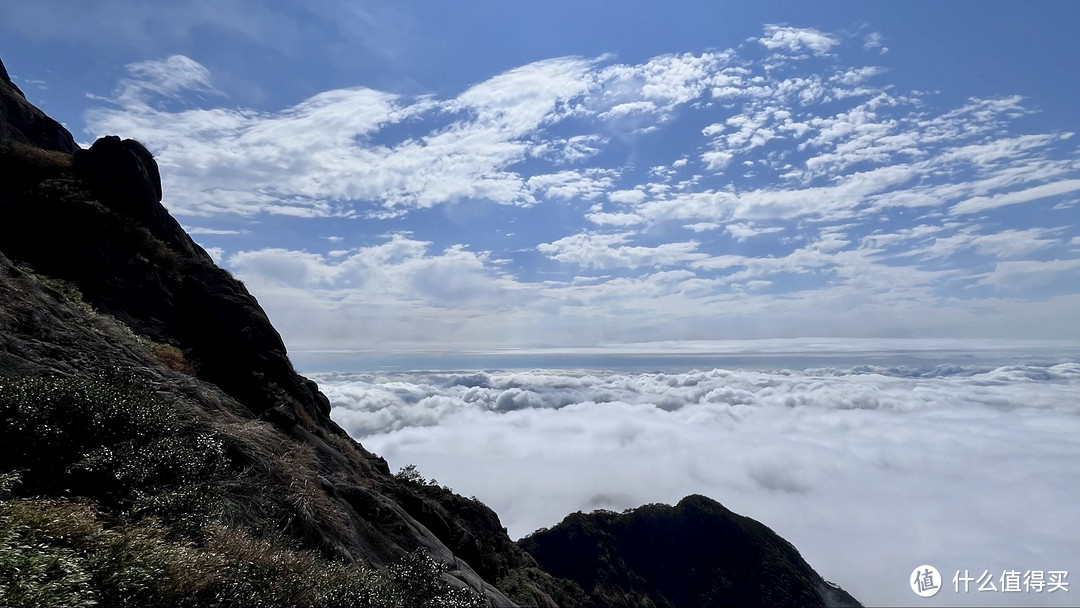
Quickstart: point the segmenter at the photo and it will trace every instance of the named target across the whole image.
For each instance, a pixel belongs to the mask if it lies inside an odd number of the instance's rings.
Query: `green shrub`
[[[194,424],[181,421],[176,408],[158,399],[140,377],[111,369],[89,378],[45,377],[0,380],[0,445],[6,446],[0,455],[0,470],[24,470],[24,495],[86,496],[111,509],[123,512],[136,519],[152,514],[194,530],[213,518],[222,478],[229,476],[228,459],[221,440]]]
[[[15,608],[45,606],[76,607],[97,605],[97,596],[91,584],[91,578],[77,551],[70,545],[82,539],[86,532],[83,526],[85,519],[72,512],[49,513],[23,501],[11,502],[0,503],[0,606]]]
[[[460,608],[479,608],[486,605],[486,601],[477,593],[468,589],[456,589],[450,586],[442,576],[442,571],[437,562],[428,555],[418,552],[414,552],[407,555],[389,568],[387,574],[392,593],[396,601],[395,605],[423,608],[447,607]]]

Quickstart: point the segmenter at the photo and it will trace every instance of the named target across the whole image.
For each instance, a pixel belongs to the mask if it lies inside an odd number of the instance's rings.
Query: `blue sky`
[[[614,348],[618,345],[763,338],[1080,339],[1080,165],[1075,68],[1080,7],[1074,3],[964,2],[908,4],[849,2],[608,3],[538,4],[495,2],[449,3],[253,2],[80,3],[44,0],[0,5],[0,56],[28,97],[87,143],[105,133],[137,138],[155,153],[164,174],[165,204],[202,245],[256,293],[292,350],[448,351],[505,349]]]

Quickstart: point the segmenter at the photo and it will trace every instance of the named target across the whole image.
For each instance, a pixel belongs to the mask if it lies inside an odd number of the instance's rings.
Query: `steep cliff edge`
[[[391,474],[384,460],[366,451],[329,418],[329,403],[315,384],[294,372],[282,340],[253,296],[189,237],[164,208],[157,163],[141,143],[104,136],[86,150],[80,149],[66,130],[29,103],[0,67],[0,446],[0,578],[16,563],[24,574],[0,588],[0,605],[48,605],[30,591],[80,594],[84,605],[294,605],[317,606],[410,605],[492,605],[595,606],[579,582],[555,576],[508,536],[495,513],[481,503],[406,476]]]

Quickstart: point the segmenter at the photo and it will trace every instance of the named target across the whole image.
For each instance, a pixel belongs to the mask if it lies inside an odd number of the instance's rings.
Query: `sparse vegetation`
[[[86,496],[104,507],[137,518],[152,515],[193,530],[203,521],[213,521],[222,479],[232,475],[222,440],[194,422],[181,420],[177,408],[160,402],[137,375],[119,370],[102,370],[90,378],[48,377],[0,380],[0,443],[6,446],[0,457],[0,471],[23,470],[27,493],[51,496]]]
[[[100,329],[132,341],[144,350],[149,357],[167,369],[192,376],[197,375],[197,367],[185,355],[181,349],[171,344],[163,343],[137,333],[124,323],[110,315],[99,313],[86,301],[80,289],[76,284],[68,280],[47,275],[36,271],[28,265],[20,264],[18,269],[31,275],[61,297],[65,301],[77,308]]]
[[[399,469],[399,470],[395,475],[396,478],[402,481],[418,485],[429,485],[429,483],[423,476],[416,465],[411,463]]]
[[[36,179],[57,174],[62,171],[71,168],[73,163],[73,156],[65,152],[40,148],[36,146],[9,139],[0,143],[0,177],[6,177],[20,179]]]
[[[178,404],[162,403],[137,375],[108,369],[92,378],[49,377],[0,380],[0,471],[21,471],[0,475],[0,606],[174,606],[178,608],[210,606],[483,606],[483,598],[470,590],[453,588],[442,575],[442,567],[423,554],[408,555],[384,572],[336,562],[288,546],[288,541],[258,528],[259,518],[281,523],[283,513],[273,505],[285,502],[285,527],[299,519],[311,525],[340,525],[335,510],[317,484],[312,447],[287,440],[269,425],[258,421],[207,426],[183,419]],[[267,494],[267,488],[281,488],[284,495],[266,498],[270,506],[246,518],[226,513],[232,503],[229,488],[244,490],[236,494]]]
[[[236,528],[213,526],[201,546],[170,534],[168,528],[151,519],[137,524],[109,527],[91,505],[59,500],[5,499],[0,502],[0,605],[12,608],[32,607],[147,606],[184,608],[241,606],[246,607],[294,606],[318,608],[373,607],[429,607],[468,608],[484,606],[483,598],[468,589],[453,588],[442,576],[442,568],[431,557],[418,553],[409,554],[382,572],[360,566],[328,562],[309,552],[286,549],[255,538]]]
[[[341,435],[327,431],[320,427],[316,429],[316,434],[340,451],[353,462],[361,462],[364,458],[357,447],[357,444],[352,440]]]
[[[454,492],[450,487],[441,484],[434,478],[428,479],[423,476],[415,464],[408,464],[400,469],[394,476],[399,480],[417,486],[441,489],[447,492]]]
[[[191,376],[195,376],[197,372],[195,365],[188,360],[181,349],[175,346],[158,342],[142,336],[141,341],[147,349],[152,358],[163,366],[171,370]]]

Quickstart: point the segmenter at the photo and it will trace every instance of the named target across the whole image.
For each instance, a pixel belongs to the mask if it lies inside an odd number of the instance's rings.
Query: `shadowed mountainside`
[[[605,511],[572,514],[552,528],[538,531],[518,542],[550,573],[576,582],[587,591],[592,602],[599,606],[761,606],[766,605],[833,606],[858,606],[858,602],[840,588],[822,579],[801,557],[796,548],[758,521],[735,514],[709,498],[695,495],[684,498],[676,506],[648,505],[620,514]]]
[[[411,605],[588,606],[604,599],[588,579],[558,578],[559,555],[542,548],[543,533],[515,545],[488,506],[411,476],[391,474],[384,460],[366,451],[329,418],[329,402],[315,384],[294,372],[284,344],[254,297],[187,235],[164,208],[157,164],[143,145],[130,139],[103,137],[85,151],[65,129],[29,103],[0,64],[0,446],[0,577],[22,573],[0,584],[0,605],[319,606]],[[778,591],[766,597],[784,605],[808,596]],[[732,552],[730,559],[755,564],[756,558]],[[628,586],[625,597],[647,597]],[[820,584],[808,575],[792,583]],[[541,568],[530,551],[551,563]],[[636,523],[632,534],[650,534]]]

